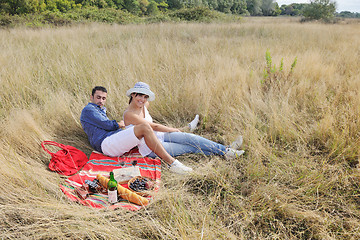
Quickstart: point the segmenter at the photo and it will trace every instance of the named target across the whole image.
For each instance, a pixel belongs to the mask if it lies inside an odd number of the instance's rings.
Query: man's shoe
[[[233,142],[230,144],[230,148],[235,149],[239,149],[241,146],[243,142],[243,138],[240,134],[237,139]]]
[[[230,148],[226,148],[226,151],[224,155],[227,160],[233,159],[238,157],[244,153],[246,151],[241,150],[237,150]]]
[[[172,172],[180,174],[186,174],[193,171],[191,167],[188,167],[183,164],[177,160],[175,160],[170,166],[169,170]]]

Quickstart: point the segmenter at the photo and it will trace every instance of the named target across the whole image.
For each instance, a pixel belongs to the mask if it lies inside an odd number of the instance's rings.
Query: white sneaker
[[[180,174],[186,174],[193,171],[194,170],[190,167],[188,167],[183,164],[177,160],[175,160],[170,166],[169,170],[172,172]]]
[[[237,150],[230,148],[226,148],[226,150],[225,155],[224,155],[227,160],[236,158],[243,154],[246,151],[241,150]]]
[[[188,125],[190,129],[190,132],[193,132],[197,127],[199,120],[199,116],[198,113],[195,117]]]
[[[243,142],[243,138],[240,134],[237,139],[233,142],[230,144],[230,148],[235,149],[239,149],[241,146]]]

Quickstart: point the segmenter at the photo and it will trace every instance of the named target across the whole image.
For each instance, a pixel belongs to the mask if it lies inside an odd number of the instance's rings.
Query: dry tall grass
[[[0,239],[296,239],[360,239],[360,205],[358,164],[360,141],[359,135],[360,129],[360,29],[358,23],[327,25],[312,23],[303,24],[287,19],[256,19],[248,18],[241,23],[221,24],[168,24],[119,26],[115,25],[97,25],[50,29],[20,29],[0,30],[0,77],[1,85],[0,104],[1,132],[0,148]],[[61,193],[58,186],[65,178],[47,170],[49,157],[40,147],[41,140],[53,140],[78,147],[89,155],[91,150],[79,121],[80,110],[87,104],[92,86],[103,85],[109,89],[108,110],[114,118],[120,119],[128,102],[124,92],[137,81],[144,81],[150,84],[157,97],[151,108],[152,116],[159,121],[181,127],[198,112],[202,117],[201,127],[196,133],[224,143],[229,143],[239,134],[243,134],[246,153],[241,159],[228,162],[219,157],[183,156],[182,160],[196,169],[193,175],[176,177],[163,169],[163,185],[154,202],[146,209],[138,212],[95,210],[72,203]],[[273,62],[278,68],[283,57],[284,71],[274,71],[264,83],[265,55],[267,49],[271,53]],[[297,56],[297,65],[290,74],[291,65]]]

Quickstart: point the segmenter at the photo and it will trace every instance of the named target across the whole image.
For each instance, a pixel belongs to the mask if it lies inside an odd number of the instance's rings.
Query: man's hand
[[[122,119],[119,123],[118,121],[119,128],[124,129],[125,127],[124,121]]]

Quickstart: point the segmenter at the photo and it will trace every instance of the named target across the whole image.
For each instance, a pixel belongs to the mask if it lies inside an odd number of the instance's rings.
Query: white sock
[[[197,114],[193,120],[188,124],[190,129],[190,132],[193,132],[197,127],[199,120],[199,115]]]
[[[243,142],[243,138],[240,134],[235,141],[230,144],[230,148],[237,149],[239,149],[241,146]]]

